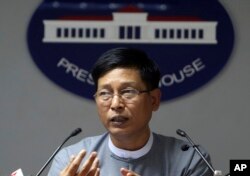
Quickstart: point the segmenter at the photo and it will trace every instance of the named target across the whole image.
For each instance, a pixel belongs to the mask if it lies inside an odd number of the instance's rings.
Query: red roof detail
[[[129,13],[130,11],[130,13],[133,12],[134,14],[134,12],[138,13],[143,12],[143,10],[137,7],[132,5],[127,5],[129,6],[121,7],[123,8],[119,9],[119,12]]]
[[[147,21],[183,21],[202,21],[202,19],[198,17],[192,16],[147,16]],[[71,20],[94,21],[113,21],[113,17],[112,15],[108,16],[95,16],[91,15],[93,16],[63,16],[58,19],[61,20]],[[132,9],[137,10],[137,11],[135,11],[139,13],[143,11],[138,11],[138,9],[136,6],[134,9],[134,6],[125,6],[127,7],[122,9],[125,10],[120,13],[131,13],[134,11],[131,11]]]

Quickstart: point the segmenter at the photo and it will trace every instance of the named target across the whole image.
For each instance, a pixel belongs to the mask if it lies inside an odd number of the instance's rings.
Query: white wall
[[[26,30],[31,16],[42,0],[27,0],[23,1],[13,0],[0,2],[0,119],[0,175],[7,175],[18,168],[22,168],[25,174],[35,174],[53,151],[72,130],[77,127],[81,126],[84,132],[70,142],[75,142],[83,137],[102,133],[104,129],[98,119],[94,102],[89,101],[65,91],[54,84],[43,75],[34,64],[28,51],[26,40]],[[175,132],[177,128],[185,129],[194,140],[206,148],[211,155],[215,168],[223,170],[224,174],[229,172],[229,159],[250,159],[250,143],[249,136],[250,130],[249,126],[250,102],[250,37],[249,33],[250,27],[249,13],[250,7],[250,1],[244,0],[220,0],[229,13],[234,24],[236,35],[235,47],[229,62],[221,73],[212,81],[203,88],[188,95],[161,105],[161,109],[155,114],[151,124],[153,130],[166,135],[176,136]]]

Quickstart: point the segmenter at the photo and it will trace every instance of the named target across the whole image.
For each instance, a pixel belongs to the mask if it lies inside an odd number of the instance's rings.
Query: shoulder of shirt
[[[84,149],[88,152],[87,153],[94,151],[95,151],[96,147],[100,145],[106,140],[108,139],[108,133],[104,133],[104,134],[84,138],[78,142],[74,144],[68,146],[63,149],[65,151],[70,155],[79,153],[82,149]]]
[[[155,141],[158,142],[164,143],[168,145],[180,145],[187,144],[187,142],[177,138],[170,136],[166,136],[161,134],[153,133]]]
[[[180,151],[187,154],[191,154],[195,153],[195,151],[193,147],[189,144],[189,142],[174,137],[166,136],[159,134],[153,133],[154,135],[155,142],[158,143],[163,146],[167,148],[172,151]],[[198,145],[200,150],[202,153],[202,154],[206,156],[209,155],[205,149],[200,145]],[[187,146],[189,147],[185,150],[184,150],[181,148],[185,146]]]

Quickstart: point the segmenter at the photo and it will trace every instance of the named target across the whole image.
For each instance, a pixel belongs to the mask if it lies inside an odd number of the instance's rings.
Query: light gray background
[[[82,127],[83,131],[79,136],[71,140],[68,144],[78,141],[81,137],[96,135],[105,131],[98,119],[94,102],[89,101],[65,91],[46,78],[38,69],[33,62],[28,50],[26,40],[26,32],[28,23],[33,13],[42,0],[9,0],[11,1],[0,1],[0,119],[0,175],[8,175],[13,171],[21,167],[26,175],[36,173],[54,150],[75,127]],[[250,130],[249,126],[250,102],[250,23],[249,17],[250,5],[250,0],[220,0],[229,13],[234,24],[236,36],[235,46],[229,62],[221,73],[211,82],[197,91],[184,97],[162,104],[160,110],[154,114],[151,125],[153,130],[163,134],[178,137],[175,133],[177,127],[186,130],[194,141],[204,146],[211,155],[213,163],[216,169],[220,169],[226,174],[229,170],[229,159],[250,159],[250,143],[249,136]]]

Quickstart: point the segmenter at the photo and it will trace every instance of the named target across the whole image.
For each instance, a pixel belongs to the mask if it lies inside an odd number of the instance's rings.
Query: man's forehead
[[[106,73],[98,79],[98,87],[111,85],[115,84],[124,85],[124,86],[129,85],[137,85],[142,83],[142,79],[141,78],[140,73],[137,69],[129,68],[117,68],[112,70],[111,70]]]
[[[99,81],[98,87],[101,88],[109,88],[113,86],[127,87],[128,86],[136,86],[140,84],[138,81],[126,80],[122,81],[124,80],[118,80],[120,81],[108,82],[104,82],[106,81],[100,82]]]

